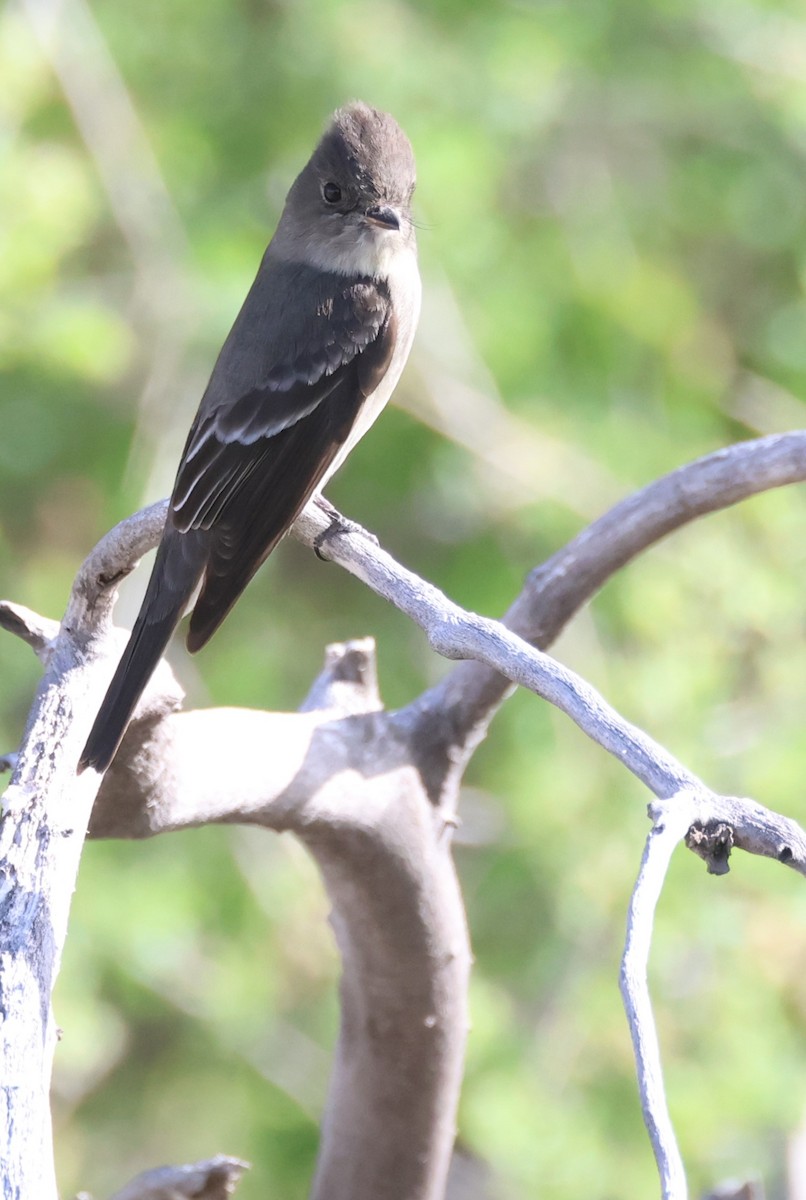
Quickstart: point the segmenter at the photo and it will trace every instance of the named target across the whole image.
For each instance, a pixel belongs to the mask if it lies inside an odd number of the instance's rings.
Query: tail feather
[[[127,645],[96,717],[78,764],[79,773],[87,767],[93,767],[99,772],[105,771],[112,761],[142,694],[162,656],[202,572],[186,558],[182,564],[183,570],[177,571],[177,556],[171,561],[164,540],[160,547],[144,600]]]
[[[362,398],[355,390],[343,390],[334,395],[339,404],[317,421],[302,420],[272,437],[254,464],[256,469],[244,474],[209,533],[203,585],[194,607],[187,638],[188,649],[194,654],[212,637],[258,569],[289,529],[308,501],[339,451]]]

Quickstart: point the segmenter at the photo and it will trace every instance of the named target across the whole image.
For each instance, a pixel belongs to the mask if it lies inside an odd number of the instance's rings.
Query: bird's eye
[[[326,182],[322,188],[322,194],[326,203],[331,204],[337,204],[342,198],[342,190],[339,185],[333,182]]]

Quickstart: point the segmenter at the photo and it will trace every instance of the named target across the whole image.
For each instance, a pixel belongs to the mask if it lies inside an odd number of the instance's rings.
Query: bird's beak
[[[365,215],[368,221],[385,229],[399,230],[401,223],[400,214],[394,209],[387,206],[374,206],[367,209]]]

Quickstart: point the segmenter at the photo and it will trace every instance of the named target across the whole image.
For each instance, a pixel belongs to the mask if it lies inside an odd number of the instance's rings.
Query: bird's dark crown
[[[413,191],[416,179],[414,156],[409,140],[392,116],[373,108],[361,101],[353,101],[336,111],[315,152],[312,161],[321,179],[331,175],[338,180],[352,179],[365,196],[391,201],[408,202]]]

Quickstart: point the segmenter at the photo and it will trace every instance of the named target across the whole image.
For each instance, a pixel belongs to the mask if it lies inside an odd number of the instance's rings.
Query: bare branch
[[[311,503],[293,528],[296,537],[346,568],[424,628],[434,649],[445,657],[471,659],[461,677],[463,700],[458,700],[452,677],[417,701],[417,714],[432,720],[435,702],[449,708],[451,720],[441,725],[475,745],[480,725],[492,712],[487,700],[478,710],[479,690],[470,688],[475,707],[467,708],[466,686],[482,667],[492,669],[498,700],[512,682],[528,687],[565,711],[586,733],[626,764],[659,797],[668,796],[684,787],[703,785],[651,739],[622,719],[576,675],[523,643],[514,630],[541,644],[552,639],[577,608],[607,577],[647,546],[688,520],[763,490],[806,478],[806,431],[739,444],[681,468],[623,501],[537,570],[505,619],[514,631],[510,634],[493,620],[469,614],[451,602],[439,590],[400,566],[369,537],[361,537],[357,526],[335,523],[329,505]],[[135,516],[103,539],[82,569],[75,593],[86,601],[76,619],[97,621],[99,586],[114,577],[106,558],[116,559],[115,536],[124,538],[126,561],[131,563],[145,551],[164,520],[164,503],[148,508],[144,527]]]
[[[216,710],[178,714],[179,692],[166,667],[157,674],[98,796],[92,824],[95,835],[138,836],[210,821],[242,821],[297,832],[317,860],[333,903],[335,927],[344,962],[341,1032],[314,1194],[320,1200],[385,1200],[441,1194],[450,1153],[466,1026],[464,1007],[469,958],[461,900],[450,857],[450,830],[462,768],[510,683],[528,687],[557,706],[667,803],[663,811],[715,869],[725,868],[730,842],[806,872],[806,836],[797,825],[751,801],[714,795],[669,753],[620,716],[585,682],[523,639],[547,641],[600,582],[652,541],[697,514],[806,475],[806,433],[751,442],[691,464],[619,505],[540,569],[508,615],[512,629],[460,609],[321,504],[310,505],[296,526],[296,535],[355,574],[420,625],[439,654],[470,659],[441,685],[396,714],[385,714],[377,694],[371,646],[335,648],[302,713],[286,714]],[[79,572],[61,629],[6,605],[10,627],[45,657],[46,669],[4,803],[11,814],[0,828],[5,890],[0,896],[0,969],[14,984],[15,1010],[0,1028],[0,1078],[25,1081],[14,1085],[15,1123],[35,1130],[32,1142],[14,1146],[9,1169],[24,1194],[54,1195],[46,1101],[53,1036],[52,1019],[36,998],[50,993],[58,964],[79,853],[98,777],[73,774],[78,753],[118,652],[120,634],[110,627],[116,582],[159,537],[166,511],[164,502],[130,518],[100,542]],[[209,755],[224,740],[227,756]],[[407,1172],[398,1169],[404,1143]]]
[[[648,836],[638,876],[629,907],[626,939],[620,974],[620,987],[633,1043],[642,1109],[658,1167],[664,1200],[685,1200],[687,1193],[685,1174],[667,1107],[657,1035],[648,985],[648,963],[655,912],[672,854],[697,816],[697,797],[682,791],[665,802],[654,802],[648,807],[654,826]]]
[[[573,671],[531,646],[496,621],[463,611],[435,587],[403,568],[352,524],[341,530],[328,509],[311,504],[297,523],[296,532],[307,544],[315,545],[416,621],[426,631],[431,645],[445,657],[473,659],[496,670],[499,676],[535,692],[567,714],[581,730],[620,761],[660,799],[667,799],[685,790],[698,794],[701,821],[724,821],[735,826],[735,844],[754,853],[772,857],[806,875],[806,836],[798,825],[752,801],[717,796],[658,743],[618,714],[595,690]],[[421,724],[420,699],[397,715],[399,723],[408,730]]]
[[[70,752],[79,753],[71,727],[73,708],[87,698],[75,655],[68,652],[57,637],[49,653],[46,673],[38,691],[12,780],[3,797],[4,818],[0,827],[0,977],[2,981],[3,1019],[0,1023],[0,1111],[3,1115],[3,1179],[7,1196],[30,1196],[48,1200],[56,1197],[49,1105],[49,1088],[56,1031],[49,1000],[58,970],[81,849],[94,793],[91,781],[77,780]],[[72,693],[64,680],[73,680]]]
[[[224,1200],[233,1195],[244,1172],[249,1169],[250,1164],[242,1160],[219,1155],[212,1159],[191,1164],[157,1168],[141,1173],[121,1190],[115,1193],[110,1200],[180,1200],[184,1197],[194,1200]]]
[[[499,678],[528,687],[567,713],[589,736],[617,757],[661,799],[685,788],[698,790],[703,797],[711,795],[699,780],[643,732],[624,720],[583,680],[494,621],[464,612],[435,588],[399,565],[356,527],[340,523],[326,504],[310,504],[295,527],[295,535],[342,565],[422,626],[436,650],[447,657],[472,659],[492,669]],[[631,555],[679,521],[767,486],[779,486],[806,473],[806,437],[806,433],[762,439],[720,452],[671,474],[615,508],[531,577],[566,580],[578,570],[589,580],[623,563],[628,545]],[[161,527],[164,504],[146,510],[142,526],[133,517],[102,541],[82,568],[66,622],[77,628],[96,619],[100,599],[116,574],[111,565],[122,555],[127,565],[146,549]],[[803,872],[806,861],[801,830],[761,807],[720,799],[741,831],[736,844],[781,860]],[[429,752],[434,753],[433,699],[449,695],[440,686],[397,716],[401,728],[411,734],[427,709],[430,716]],[[199,819],[226,819],[228,798],[219,791],[217,813],[199,807]],[[455,709],[437,728],[461,737],[467,730],[455,728]],[[509,612],[516,613],[521,603],[534,607],[536,602],[529,589]],[[599,528],[609,554],[592,546]],[[187,735],[189,714],[173,727]],[[566,594],[580,600],[580,593],[564,582]],[[148,808],[152,816],[159,809],[152,795]],[[712,806],[708,819],[719,818]]]
[[[621,501],[531,573],[525,588],[503,617],[503,624],[543,650],[551,645],[571,618],[615,572],[660,540],[698,517],[730,506],[765,491],[806,480],[806,431],[801,430],[739,443],[681,467]],[[477,662],[461,664],[419,700],[426,723],[433,711],[451,711],[459,745],[469,757],[510,686],[508,680]]]
[[[706,831],[712,824],[726,826],[732,830],[732,844],[748,853],[771,858],[803,874],[806,861],[806,837],[803,830],[795,821],[771,811],[753,800],[727,796],[711,796],[707,809],[701,810],[700,819]],[[724,873],[724,868],[714,866],[714,850],[709,846],[707,854],[703,854],[700,846],[695,849],[708,862],[711,873]],[[717,847],[716,853],[717,861],[721,863],[722,855]],[[729,845],[725,850],[726,857],[730,849]]]
[[[31,647],[40,659],[44,659],[50,644],[60,629],[59,622],[43,617],[27,608],[4,600],[0,605],[0,628],[18,637]]]
[[[702,516],[736,504],[763,492],[806,480],[806,431],[797,431],[743,442],[721,449],[673,471],[624,499],[529,575],[529,585],[506,615],[505,622],[527,638],[542,645],[555,639],[572,614],[618,570],[667,535]]]
[[[136,568],[144,554],[156,546],[162,533],[168,509],[168,500],[161,500],[147,507],[120,522],[99,541],[81,565],[75,579],[62,625],[63,631],[81,644],[92,638],[108,636],[108,629],[119,583]]]

